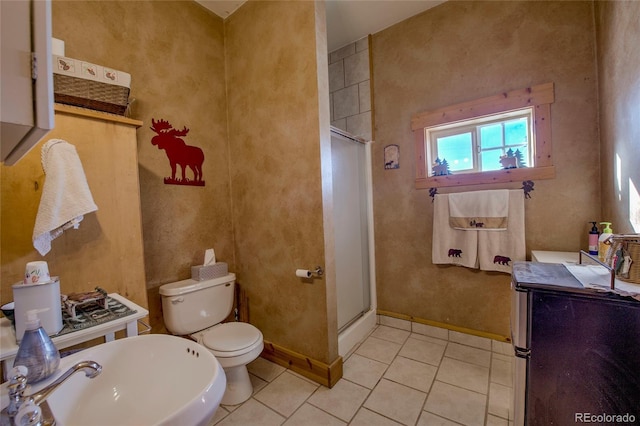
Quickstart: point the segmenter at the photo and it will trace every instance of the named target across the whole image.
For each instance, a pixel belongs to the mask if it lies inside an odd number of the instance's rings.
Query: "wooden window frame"
[[[555,169],[552,159],[551,126],[551,105],[554,101],[554,83],[546,83],[534,86],[434,110],[421,112],[413,115],[411,121],[411,128],[414,133],[415,143],[416,171],[415,188],[422,189],[440,187],[498,183],[519,182],[530,180],[551,179],[555,178]],[[535,166],[531,167],[437,176],[427,176],[425,128],[497,114],[526,107],[533,107],[533,131],[535,154]]]

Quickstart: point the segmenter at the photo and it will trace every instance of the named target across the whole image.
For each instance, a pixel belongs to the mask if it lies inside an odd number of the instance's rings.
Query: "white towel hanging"
[[[449,200],[450,194],[436,194],[434,201],[433,227],[432,248],[432,264],[452,264],[472,268],[478,268],[478,239],[477,232],[468,232],[461,230],[454,229],[449,226]]]
[[[51,250],[51,241],[61,235],[65,230],[72,228],[77,229],[85,214],[98,210],[90,191],[80,159],[74,146],[66,141],[59,139],[51,139],[43,145],[41,153],[42,166],[46,176],[33,233],[33,244],[37,251],[43,256]]]
[[[489,212],[487,217],[508,213],[504,229],[478,229],[471,227],[464,229],[458,229],[451,226],[451,199],[453,194],[437,194],[434,199],[432,252],[432,264],[453,264],[470,268],[511,273],[513,261],[525,260],[524,207],[524,193],[520,190],[504,190],[508,204],[506,209],[499,209],[495,212]],[[486,209],[482,214],[487,215]]]
[[[525,232],[525,219],[524,196],[523,190],[518,189],[508,191],[509,203],[509,210],[508,223],[506,229],[502,231],[490,232],[478,232],[478,257],[481,270],[511,273],[513,261],[526,261]]]

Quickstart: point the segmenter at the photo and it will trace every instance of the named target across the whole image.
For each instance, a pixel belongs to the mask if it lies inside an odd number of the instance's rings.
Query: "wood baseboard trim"
[[[342,357],[338,356],[330,365],[310,358],[265,340],[264,343],[264,348],[261,354],[262,357],[277,364],[290,369],[295,372],[316,382],[329,388],[333,387],[343,375],[343,362]]]
[[[449,324],[436,321],[419,318],[408,315],[394,313],[389,311],[377,310],[377,314],[399,319],[401,319],[418,323],[437,327],[472,335],[488,338],[494,340],[505,342],[512,342],[509,337],[487,332]]]

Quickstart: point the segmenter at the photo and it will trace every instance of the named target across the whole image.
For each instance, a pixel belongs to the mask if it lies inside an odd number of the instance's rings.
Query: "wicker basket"
[[[617,277],[621,280],[637,284],[640,284],[640,243],[636,242],[628,242],[626,251],[633,261],[631,265],[629,270],[628,277],[624,277],[620,275]]]
[[[624,281],[636,284],[640,284],[640,235],[626,235],[622,236],[614,235],[612,238],[612,250],[615,252],[622,251],[623,258],[629,256],[632,261],[628,273],[623,273],[619,270],[616,274],[616,278]]]
[[[54,74],[54,98],[55,102],[87,108],[120,115],[124,115],[128,105],[129,93],[129,88],[60,74]]]

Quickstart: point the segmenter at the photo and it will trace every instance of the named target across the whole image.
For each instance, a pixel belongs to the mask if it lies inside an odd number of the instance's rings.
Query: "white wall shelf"
[[[126,330],[126,337],[138,336],[138,321],[145,317],[149,314],[148,310],[138,305],[116,293],[111,293],[107,295],[125,305],[136,313],[83,329],[51,338],[58,350],[66,348],[98,338],[104,338],[105,342],[114,341],[116,331]],[[0,319],[0,360],[3,364],[3,369],[5,376],[11,369],[19,347],[17,343],[14,328],[9,320],[4,317]]]

